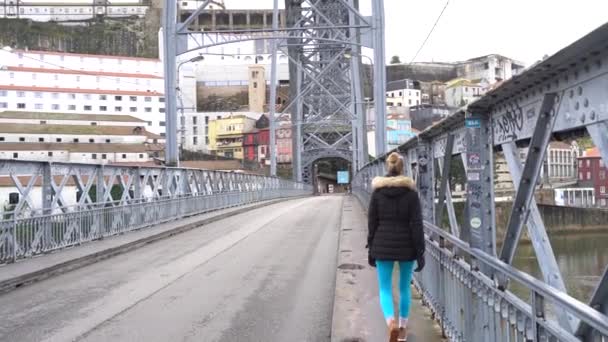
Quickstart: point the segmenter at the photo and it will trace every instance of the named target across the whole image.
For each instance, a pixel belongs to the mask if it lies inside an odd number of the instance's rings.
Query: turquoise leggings
[[[379,294],[381,307],[386,320],[396,318],[394,312],[392,289],[392,278],[394,265],[395,261],[385,261],[377,260],[376,263],[379,285]],[[415,261],[399,261],[400,276],[399,287],[400,292],[399,311],[400,318],[408,318],[411,304],[411,292],[410,285],[412,278],[414,265]]]

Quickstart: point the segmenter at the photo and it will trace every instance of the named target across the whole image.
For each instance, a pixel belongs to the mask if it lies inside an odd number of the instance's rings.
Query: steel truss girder
[[[556,120],[556,113],[559,107],[559,98],[557,94],[553,93],[545,94],[538,119],[534,126],[535,130],[531,140],[528,153],[513,205],[508,223],[503,245],[500,255],[500,259],[510,265],[515,255],[516,247],[522,231],[523,226],[527,221],[530,211],[530,204],[532,200],[541,168]]]

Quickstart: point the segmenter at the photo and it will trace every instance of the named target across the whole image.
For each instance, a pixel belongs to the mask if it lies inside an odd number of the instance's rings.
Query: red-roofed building
[[[579,184],[587,186],[593,187],[595,191],[595,205],[601,207],[608,207],[608,169],[606,166],[606,162],[602,159],[598,147],[595,148],[587,149],[584,154],[584,155],[578,158],[579,180]]]

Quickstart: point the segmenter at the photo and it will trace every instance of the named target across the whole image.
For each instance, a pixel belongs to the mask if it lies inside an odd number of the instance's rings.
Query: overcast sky
[[[493,53],[501,54],[521,61],[529,65],[540,59],[546,54],[551,55],[608,21],[608,0],[451,0],[431,37],[415,61],[451,61],[462,60]],[[447,0],[385,0],[386,26],[386,54],[388,59],[393,55],[399,55],[402,62],[409,62],[415,55]],[[273,0],[225,0],[227,8],[272,8]],[[360,0],[362,12],[370,14],[370,0]],[[284,0],[278,0],[281,8]]]

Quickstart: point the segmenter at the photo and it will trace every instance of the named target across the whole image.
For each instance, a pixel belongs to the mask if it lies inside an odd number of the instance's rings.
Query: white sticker
[[[480,173],[476,172],[469,172],[468,174],[467,172],[467,177],[468,181],[479,181],[480,179]]]
[[[480,218],[474,217],[476,218],[472,218],[470,222],[472,228],[477,228],[481,227],[482,222]]]

